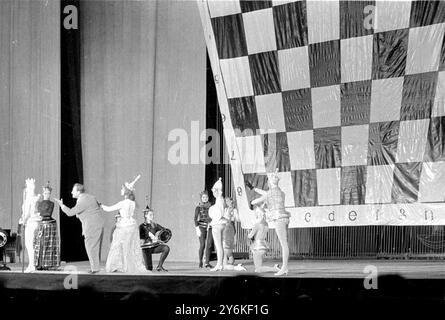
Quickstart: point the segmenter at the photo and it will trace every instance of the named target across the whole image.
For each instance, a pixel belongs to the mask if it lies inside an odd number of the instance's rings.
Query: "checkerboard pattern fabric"
[[[267,173],[279,170],[281,188],[286,192],[286,207],[344,206],[348,205],[416,203],[445,201],[445,1],[213,1],[209,0],[207,4],[229,111],[229,115],[240,155],[243,179],[256,187],[267,189]],[[258,195],[243,186],[246,196],[240,196],[239,201],[251,201]]]

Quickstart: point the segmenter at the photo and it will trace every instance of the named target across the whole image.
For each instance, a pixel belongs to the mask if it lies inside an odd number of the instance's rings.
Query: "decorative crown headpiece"
[[[48,182],[43,186],[42,187],[43,190],[47,189],[51,191],[52,191],[52,188],[50,184],[50,181],[46,181]]]
[[[222,178],[220,177],[217,182],[216,181],[212,188],[212,190],[221,190],[223,189],[222,182]]]
[[[135,191],[134,185],[141,177],[140,173],[139,175],[137,175],[135,179],[132,182],[128,183],[130,182],[125,182],[124,185],[127,189],[131,191]]]
[[[25,180],[26,186],[33,185],[35,185],[35,179],[33,178],[28,178],[26,179]]]
[[[278,168],[274,171],[276,172],[268,173],[267,176],[269,180],[270,181],[274,183],[278,183],[278,182],[280,179],[278,173]]]

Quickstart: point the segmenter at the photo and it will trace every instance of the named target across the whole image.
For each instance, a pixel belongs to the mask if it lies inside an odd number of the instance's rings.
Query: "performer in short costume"
[[[254,264],[255,268],[255,272],[259,273],[268,272],[277,272],[280,270],[277,264],[273,267],[263,266],[263,259],[269,247],[268,243],[266,242],[266,238],[269,228],[266,220],[265,219],[265,213],[262,207],[257,205],[255,208],[256,221],[254,226],[248,235],[248,238],[252,240],[251,249],[253,256]]]
[[[277,171],[268,175],[268,180],[269,190],[265,191],[254,187],[254,191],[262,195],[261,197],[256,199],[251,202],[254,205],[263,202],[267,205],[266,216],[269,220],[275,223],[275,230],[281,246],[282,258],[282,262],[283,264],[281,268],[275,275],[279,276],[288,274],[288,267],[289,251],[287,235],[290,214],[285,209],[285,195],[278,185],[279,181],[278,170]],[[251,185],[247,186],[251,188]]]
[[[205,251],[205,256],[204,267],[209,268],[214,268],[209,262],[211,251],[211,247],[213,243],[213,238],[211,232],[210,222],[211,220],[208,212],[211,205],[209,202],[209,197],[207,191],[203,191],[200,195],[200,202],[195,210],[194,221],[197,236],[199,237],[200,246],[199,247],[199,268],[203,268],[203,257]]]
[[[34,251],[35,259],[34,263],[38,271],[39,270],[46,270],[57,269],[60,264],[60,254],[59,239],[57,229],[57,221],[51,217],[54,209],[54,203],[50,199],[52,189],[49,184],[43,187],[43,200],[39,201],[37,205],[37,209],[42,219],[39,224],[37,232],[35,233],[34,246]]]
[[[234,261],[233,252],[235,245],[235,221],[239,221],[239,217],[237,209],[235,208],[234,201],[229,197],[225,197],[225,206],[224,211],[223,218],[226,222],[224,226],[223,235],[223,248],[224,252],[223,263],[223,270],[247,271],[242,265],[243,264],[234,265]]]

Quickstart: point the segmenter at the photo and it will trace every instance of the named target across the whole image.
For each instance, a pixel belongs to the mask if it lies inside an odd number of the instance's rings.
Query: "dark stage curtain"
[[[81,121],[80,92],[80,33],[79,29],[64,29],[63,21],[66,16],[63,12],[63,8],[69,5],[73,5],[78,8],[79,17],[80,19],[80,8],[78,0],[68,0],[66,1],[61,1],[61,107],[61,171],[60,196],[68,207],[73,207],[77,201],[71,197],[71,192],[73,184],[77,182],[83,183],[82,147],[81,142]],[[61,248],[61,259],[65,261],[73,261],[88,260],[84,246],[80,221],[76,218],[68,217],[60,210]]]

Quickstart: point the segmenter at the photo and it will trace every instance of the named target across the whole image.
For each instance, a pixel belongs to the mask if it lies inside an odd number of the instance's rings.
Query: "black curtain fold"
[[[61,122],[61,171],[60,196],[68,207],[75,206],[76,200],[71,197],[71,192],[73,184],[78,182],[83,183],[82,147],[81,140],[81,115],[80,92],[80,29],[65,29],[63,24],[64,18],[68,15],[63,12],[65,7],[69,5],[75,6],[78,11],[78,16],[80,20],[80,0],[61,0]],[[60,210],[61,255],[61,260],[66,261],[82,261],[88,259],[85,250],[80,221],[76,218],[68,217]]]

